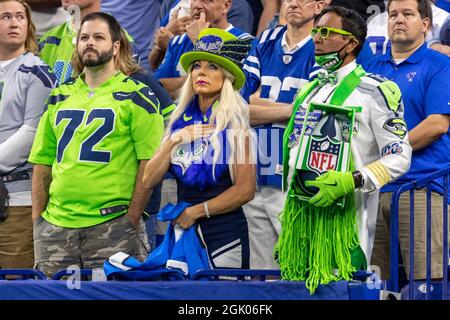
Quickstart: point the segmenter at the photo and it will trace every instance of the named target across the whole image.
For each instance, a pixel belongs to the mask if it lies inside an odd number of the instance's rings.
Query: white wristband
[[[207,202],[205,201],[203,204],[206,217],[209,218],[210,218],[210,216]]]

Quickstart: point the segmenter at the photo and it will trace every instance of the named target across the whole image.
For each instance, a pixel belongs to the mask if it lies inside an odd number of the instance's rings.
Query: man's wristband
[[[354,182],[355,188],[359,188],[363,187],[364,183],[363,178],[363,176],[360,171],[353,171],[352,174]]]

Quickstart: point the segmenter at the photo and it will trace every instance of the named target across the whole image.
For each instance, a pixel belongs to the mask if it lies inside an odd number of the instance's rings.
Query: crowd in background
[[[0,173],[9,193],[8,213],[0,223],[0,268],[40,268],[50,275],[62,267],[77,264],[87,268],[98,267],[115,252],[124,251],[143,260],[154,248],[168,225],[156,221],[156,213],[169,202],[189,201],[193,204],[176,222],[187,229],[199,218],[213,267],[236,267],[260,269],[279,269],[279,263],[273,254],[282,231],[279,215],[286,202],[286,190],[282,188],[283,164],[283,135],[290,118],[296,116],[293,104],[300,90],[324,70],[332,74],[341,67],[329,70],[318,63],[316,47],[333,32],[356,39],[354,48],[346,43],[329,53],[346,62],[352,55],[367,72],[376,74],[373,79],[364,81],[367,90],[380,90],[381,96],[372,96],[374,106],[386,105],[391,119],[373,113],[384,129],[394,134],[397,140],[380,138],[373,132],[380,150],[375,150],[376,157],[360,155],[365,159],[398,159],[412,148],[411,169],[403,176],[404,163],[367,164],[367,170],[361,169],[361,189],[368,193],[381,189],[380,202],[364,198],[371,212],[363,211],[368,236],[360,236],[366,261],[382,266],[385,278],[388,270],[389,200],[399,185],[430,173],[449,163],[450,136],[448,131],[450,102],[450,40],[450,3],[445,0],[342,1],[334,0],[58,0],[40,1],[1,0],[0,10]],[[257,146],[256,177],[246,176],[254,167],[233,167],[221,176],[210,193],[196,181],[179,181],[191,164],[184,154],[171,155],[170,151],[179,144],[167,139],[182,118],[188,125],[193,117],[205,125],[211,118],[237,128],[254,128]],[[219,111],[187,114],[195,95],[186,89],[186,82],[192,87],[195,68],[202,69],[202,65],[182,65],[183,55],[194,50],[202,32],[210,28],[221,29],[232,36],[232,41],[246,41],[252,45],[235,65],[242,70],[242,86],[235,85],[240,73],[233,73],[231,91],[245,99],[235,98],[239,111],[229,107],[226,111],[246,120],[223,119]],[[440,180],[433,189],[433,229],[436,235],[432,248],[433,260],[441,262],[442,205],[442,184]],[[333,5],[355,10],[360,16],[355,20],[349,10],[334,12],[344,20],[338,28],[314,29],[322,12]],[[402,198],[400,228],[402,254],[407,258],[409,243],[408,198]],[[102,30],[111,36],[111,48],[90,49],[88,42]],[[421,238],[415,249],[418,257],[416,278],[424,278],[425,249]],[[106,153],[101,139],[121,130],[116,145]],[[110,114],[92,108],[93,98],[102,104],[121,102]],[[109,170],[99,174],[88,163],[109,163]],[[159,174],[148,183],[142,183],[146,168]],[[433,264],[433,278],[442,277],[442,262]],[[115,151],[128,156],[113,166],[110,162]],[[424,210],[426,194],[421,193],[416,207]],[[99,210],[101,214],[94,220],[82,214]],[[220,132],[212,130],[211,146],[219,140]],[[419,217],[418,238],[423,235],[424,219]],[[77,132],[96,123],[95,130],[86,130],[79,138]],[[118,21],[110,21],[107,15],[95,15],[96,11],[112,15]],[[234,218],[249,227],[238,230]],[[247,186],[252,178],[256,184],[255,191]],[[353,25],[361,17],[364,29]],[[176,161],[183,170],[182,174],[173,168]],[[243,144],[237,148],[241,153],[249,147]],[[117,201],[101,201],[113,195]],[[198,199],[189,188],[203,195]],[[126,211],[130,220],[120,219]],[[112,32],[116,22],[122,27]],[[222,220],[208,219],[220,215]],[[248,110],[239,110],[244,103]],[[208,108],[215,103],[208,100]]]

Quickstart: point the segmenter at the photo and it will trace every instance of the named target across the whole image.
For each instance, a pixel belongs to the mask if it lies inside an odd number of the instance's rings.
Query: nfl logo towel
[[[289,191],[289,195],[307,201],[318,192],[318,188],[314,187],[306,187],[305,182],[309,180],[314,180],[319,176],[330,170],[340,171],[344,172],[348,170],[350,164],[351,152],[350,146],[351,138],[347,140],[343,138],[341,127],[341,123],[349,121],[352,129],[354,120],[354,113],[356,109],[352,107],[340,107],[323,104],[317,104],[311,103],[304,120],[307,124],[309,114],[315,110],[323,110],[324,114],[309,135],[303,128],[301,135],[294,173],[293,174]],[[343,199],[337,203],[341,206],[344,204]]]

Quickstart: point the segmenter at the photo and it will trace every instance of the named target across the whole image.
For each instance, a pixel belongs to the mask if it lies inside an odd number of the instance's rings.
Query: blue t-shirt
[[[450,12],[450,1],[446,0],[437,0],[436,2],[436,6],[437,6],[449,12]]]
[[[185,74],[179,61],[182,54],[193,50],[193,44],[185,32],[184,34],[174,37],[170,42],[165,55],[164,59],[162,63],[155,72],[154,76],[159,79],[166,78],[177,78]],[[239,38],[252,37],[247,33],[245,33],[240,30],[233,27],[227,31]]]
[[[282,39],[287,27],[276,27],[276,28],[264,31],[261,36],[258,45],[253,48],[245,62],[244,67],[246,82],[241,91],[242,96],[248,101],[250,96],[261,86],[260,97],[283,103],[292,103],[299,88],[310,80],[313,72],[319,69],[315,64],[313,40],[309,39],[304,45],[292,54],[285,54],[282,45]],[[280,124],[269,124],[255,128],[258,138],[258,162],[257,167],[259,185],[270,185],[281,188],[281,172],[284,126]]]
[[[150,52],[150,44],[153,38],[153,36],[159,26],[159,13],[160,5],[159,1],[141,0],[101,0],[101,11],[111,13],[119,21],[121,25],[134,39],[139,54],[141,66],[146,70],[150,70],[148,59],[148,56]]]
[[[245,0],[234,0],[230,9],[227,16],[227,20],[232,24],[241,30],[250,34],[255,34],[254,26],[254,22],[256,19],[254,15],[251,7],[249,3]]]
[[[367,71],[384,76],[397,83],[401,90],[405,108],[404,117],[409,131],[414,128],[432,114],[450,114],[450,58],[426,47],[426,43],[403,62],[397,65],[392,59],[390,53],[377,57],[372,63],[367,66]],[[427,147],[413,152],[411,167],[407,174],[383,188],[381,192],[388,192],[395,191],[400,185],[426,176],[450,164],[450,133],[448,132]],[[433,189],[442,193],[442,179],[433,185]]]
[[[375,56],[372,51],[370,47],[369,42],[366,40],[363,45],[363,46],[356,59],[357,64],[358,64],[362,65],[365,70],[366,65],[367,65],[373,60]]]

